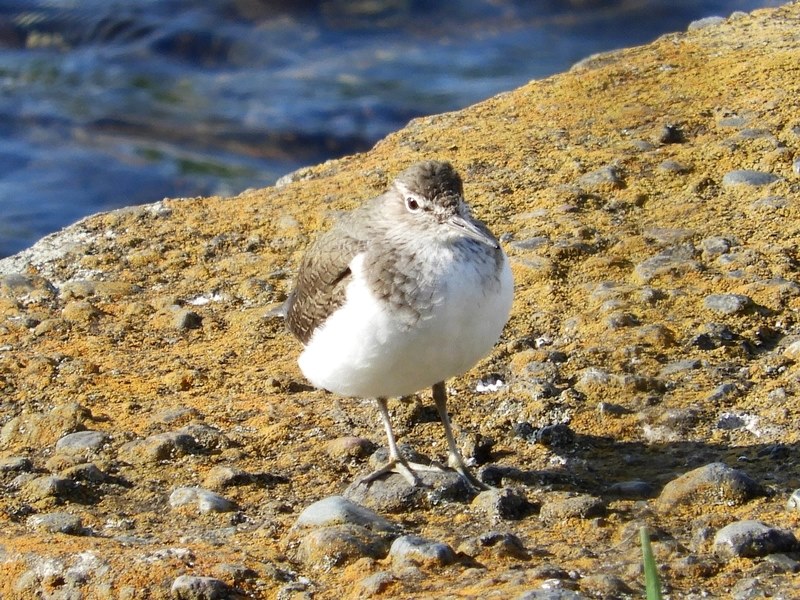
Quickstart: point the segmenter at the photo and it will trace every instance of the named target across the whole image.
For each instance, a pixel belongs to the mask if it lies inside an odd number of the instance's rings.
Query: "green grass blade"
[[[639,530],[642,549],[647,600],[662,600],[661,590],[661,586],[657,568],[651,546],[650,539],[647,527],[643,526]]]

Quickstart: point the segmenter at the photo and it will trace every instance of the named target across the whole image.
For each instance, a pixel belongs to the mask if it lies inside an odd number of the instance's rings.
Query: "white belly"
[[[487,290],[484,285],[487,281],[474,269],[451,270],[441,275],[442,292],[431,311],[412,326],[397,318],[389,306],[375,298],[362,274],[363,256],[359,255],[350,264],[353,278],[346,291],[346,302],[313,335],[299,359],[299,366],[309,381],[316,386],[345,396],[364,397],[395,397],[408,395],[466,371],[491,351],[508,319],[513,295],[513,279],[505,256],[499,278],[489,278],[492,284]]]

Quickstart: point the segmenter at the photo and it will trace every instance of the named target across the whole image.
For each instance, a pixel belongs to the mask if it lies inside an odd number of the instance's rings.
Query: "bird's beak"
[[[499,248],[499,245],[492,235],[487,232],[480,229],[471,222],[458,215],[452,215],[445,221],[446,225],[455,230],[466,237],[473,239],[495,249]]]

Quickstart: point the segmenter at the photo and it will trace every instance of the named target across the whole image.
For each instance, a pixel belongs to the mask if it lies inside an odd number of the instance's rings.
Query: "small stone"
[[[793,342],[784,349],[783,355],[790,360],[795,361],[800,361],[800,340],[798,340]]]
[[[106,432],[87,430],[68,434],[58,440],[55,447],[57,452],[68,454],[85,454],[98,451],[111,438]]]
[[[548,493],[545,498],[540,511],[540,518],[547,523],[556,523],[570,518],[587,519],[605,515],[605,505],[601,499],[590,495],[565,496],[559,493]]]
[[[203,481],[203,486],[213,490],[220,490],[228,487],[251,484],[257,479],[253,475],[243,470],[225,465],[218,465],[209,470]]]
[[[576,591],[557,587],[550,589],[543,589],[528,591],[515,598],[515,600],[588,600],[588,597]]]
[[[356,597],[370,597],[382,594],[387,591],[390,586],[397,581],[396,577],[391,573],[386,571],[380,571],[366,577],[356,584],[360,593]]]
[[[729,467],[722,463],[712,463],[686,473],[666,484],[657,501],[657,506],[664,511],[671,510],[678,506],[693,505],[697,511],[707,510],[710,505],[740,505],[755,497],[766,495],[764,488],[742,471]]]
[[[580,186],[592,189],[600,188],[619,189],[624,187],[624,182],[617,167],[609,165],[588,173],[580,177],[578,181]]]
[[[790,203],[785,197],[775,195],[771,195],[766,197],[755,200],[750,205],[750,210],[757,212],[761,211],[766,212],[770,212],[784,208]]]
[[[42,500],[46,498],[51,498],[64,499],[71,495],[76,489],[75,482],[69,479],[52,475],[48,475],[35,478],[25,484],[22,490],[23,495],[33,501]]]
[[[226,600],[235,597],[234,590],[224,582],[216,578],[184,575],[181,575],[175,579],[170,589],[171,593],[176,600]]]
[[[181,330],[185,330],[198,329],[202,327],[202,317],[194,311],[179,307],[174,307],[174,311],[173,324],[176,329]]]
[[[451,564],[457,559],[451,547],[445,543],[432,541],[423,538],[415,535],[405,535],[395,539],[390,548],[389,555],[394,563],[410,563],[423,566],[443,566]]]
[[[399,532],[397,526],[375,512],[341,496],[331,496],[318,501],[305,508],[298,517],[292,528],[317,528],[343,524],[352,524],[361,526],[373,531],[385,533]]]
[[[703,239],[700,245],[703,256],[706,260],[711,260],[721,255],[728,253],[733,245],[733,243],[728,239],[723,237],[715,236]]]
[[[701,270],[700,264],[694,259],[695,251],[691,244],[686,243],[677,246],[665,249],[658,254],[637,264],[633,272],[634,279],[637,283],[645,284],[656,278],[668,276],[674,278],[681,277],[690,272],[696,272]]]
[[[488,553],[493,556],[499,558],[512,558],[520,560],[528,560],[530,555],[521,539],[512,533],[504,532],[492,531],[467,540],[458,547],[458,552],[473,557]]]
[[[617,496],[625,498],[650,498],[655,494],[656,490],[655,486],[651,483],[640,480],[632,480],[615,483],[608,487],[608,493]]]
[[[658,135],[657,141],[661,144],[674,144],[686,142],[682,129],[678,125],[670,124],[666,124],[661,130]]]
[[[713,544],[715,553],[723,558],[746,557],[758,557],[779,552],[794,552],[798,547],[798,541],[791,531],[771,527],[759,521],[751,520],[745,520],[732,523],[719,530],[715,536]]]
[[[691,168],[684,164],[675,160],[670,160],[664,161],[658,165],[658,169],[665,171],[669,173],[681,174],[686,174],[691,172]]]
[[[787,502],[787,510],[794,511],[800,511],[800,489],[797,489],[792,492]]]
[[[690,22],[687,28],[688,31],[693,31],[703,29],[721,24],[725,22],[725,18],[720,16],[710,16]]]
[[[133,464],[144,464],[177,458],[189,454],[195,454],[200,450],[194,438],[185,432],[168,432],[160,434],[154,434],[142,440],[137,440],[124,444],[119,450],[119,454],[122,459]]]
[[[325,446],[325,451],[331,458],[348,460],[355,459],[364,459],[370,456],[376,449],[375,444],[368,439],[355,436],[347,436],[330,440]]]
[[[84,300],[70,302],[64,306],[61,315],[64,319],[70,322],[80,324],[88,324],[94,322],[103,314],[89,302]]]
[[[30,472],[33,468],[33,463],[27,457],[15,456],[7,457],[0,458],[0,473],[9,473]]]
[[[589,574],[581,579],[580,583],[582,591],[589,593],[592,597],[599,598],[619,598],[630,597],[634,592],[622,579],[614,575],[600,573],[598,574]]]
[[[234,503],[220,495],[205,489],[197,487],[178,487],[170,494],[169,501],[170,506],[174,509],[185,507],[191,505],[196,505],[197,510],[201,513],[208,513],[215,512],[220,513],[233,511],[236,507]]]
[[[723,186],[730,186],[745,185],[755,187],[759,187],[771,184],[780,178],[774,174],[758,171],[746,170],[735,170],[727,173],[723,176],[722,183]]]
[[[358,525],[350,524],[342,524],[313,529],[303,536],[297,549],[297,559],[309,566],[325,570],[351,563],[363,558],[382,559],[387,555],[389,548],[389,539],[385,536]]]
[[[522,519],[530,513],[532,506],[527,497],[522,491],[511,488],[485,490],[479,493],[472,502],[471,506],[486,513],[493,520],[515,520]]]
[[[83,529],[83,524],[81,518],[66,512],[52,512],[43,514],[30,516],[26,522],[27,526],[33,529],[44,531],[50,533],[61,533],[71,535],[78,535],[82,533]]]
[[[712,294],[705,297],[704,302],[704,307],[713,312],[725,315],[732,315],[741,313],[753,305],[752,299],[745,295],[739,294]]]

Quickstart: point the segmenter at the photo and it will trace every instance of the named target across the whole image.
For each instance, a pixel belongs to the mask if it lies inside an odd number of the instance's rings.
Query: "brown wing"
[[[329,315],[343,304],[345,297],[345,289],[351,278],[349,264],[354,257],[366,247],[366,242],[355,237],[348,233],[347,228],[340,225],[318,238],[306,252],[297,275],[295,287],[287,301],[287,312],[286,321],[289,331],[305,344],[309,341],[315,330],[326,320]]]

